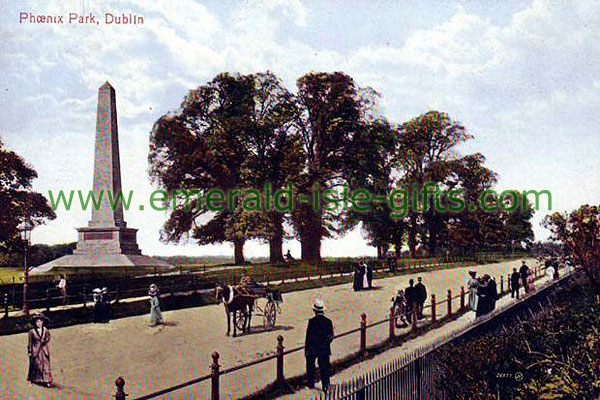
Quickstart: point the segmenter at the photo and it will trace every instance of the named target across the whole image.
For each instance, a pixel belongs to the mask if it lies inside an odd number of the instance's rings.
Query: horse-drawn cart
[[[271,331],[275,326],[278,314],[281,314],[281,307],[280,305],[283,301],[282,295],[280,291],[267,288],[263,294],[246,295],[249,296],[254,297],[254,302],[250,311],[254,313],[254,315],[260,317],[262,316],[264,328],[267,331]],[[250,317],[248,311],[243,311],[237,314],[235,322],[237,329],[241,330],[250,323],[248,320]]]
[[[262,317],[265,331],[273,330],[277,319],[277,315],[281,313],[281,304],[283,300],[281,292],[277,289],[268,288],[257,284],[237,286],[222,285],[218,284],[215,293],[217,301],[224,304],[228,322],[227,333],[229,336],[231,314],[233,314],[233,335],[236,336],[236,331],[248,332],[250,329],[252,314]]]

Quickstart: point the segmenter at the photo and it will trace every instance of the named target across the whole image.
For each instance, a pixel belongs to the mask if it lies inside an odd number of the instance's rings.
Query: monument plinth
[[[78,239],[77,246],[72,255],[65,256],[33,269],[33,273],[40,273],[59,268],[96,268],[129,267],[168,268],[173,266],[158,260],[142,255],[137,243],[137,229],[128,228],[124,218],[122,199],[121,175],[118,138],[118,131],[115,89],[107,82],[99,88],[98,97],[95,146],[93,188],[94,196],[101,201],[92,208],[92,217],[87,227],[78,228]]]

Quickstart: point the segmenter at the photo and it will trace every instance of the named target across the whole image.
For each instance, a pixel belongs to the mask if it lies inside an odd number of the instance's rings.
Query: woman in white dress
[[[476,278],[476,271],[469,271],[470,278],[467,283],[469,294],[468,303],[469,301],[469,308],[473,311],[477,311],[477,305],[478,301],[477,290],[480,282]]]

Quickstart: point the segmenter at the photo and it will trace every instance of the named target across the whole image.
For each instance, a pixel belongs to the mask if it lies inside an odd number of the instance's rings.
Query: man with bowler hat
[[[320,298],[314,301],[313,309],[315,316],[309,320],[306,334],[305,349],[305,353],[307,369],[307,383],[309,388],[314,388],[315,361],[318,360],[323,391],[326,392],[330,384],[329,375],[331,349],[330,344],[334,337],[332,321],[324,315],[324,304]]]

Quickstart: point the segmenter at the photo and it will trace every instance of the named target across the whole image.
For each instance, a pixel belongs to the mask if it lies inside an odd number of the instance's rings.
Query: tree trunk
[[[410,216],[410,225],[408,233],[408,243],[411,257],[416,257],[416,250],[417,238],[416,240],[417,232],[417,214],[411,211]]]
[[[304,204],[300,205],[303,217],[303,219],[300,224],[301,229],[299,230],[301,245],[301,260],[309,262],[318,262],[321,260],[320,251],[324,228],[323,227],[323,222],[322,209],[314,210],[311,205]]]
[[[312,262],[316,262],[321,261],[320,251],[321,245],[321,239],[320,235],[307,235],[301,238],[301,257],[302,261]]]
[[[395,242],[394,241],[395,249],[395,254],[397,258],[399,258],[401,257],[402,241],[402,235],[398,236],[397,235]]]
[[[237,265],[244,265],[245,261],[243,252],[243,248],[245,243],[245,239],[235,239],[233,240],[234,246],[234,263]]]
[[[283,215],[278,212],[272,216],[273,226],[273,234],[269,241],[270,261],[272,263],[281,263],[284,261],[282,248],[283,244]]]

